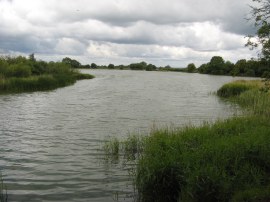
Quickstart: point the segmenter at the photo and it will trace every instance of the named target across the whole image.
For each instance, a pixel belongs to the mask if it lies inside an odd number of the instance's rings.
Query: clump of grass
[[[110,159],[114,161],[119,159],[120,153],[120,141],[116,138],[111,138],[108,142],[107,140],[103,146],[103,150],[105,151],[105,155],[106,159]]]
[[[125,156],[126,159],[129,160],[134,160],[139,158],[139,156],[143,149],[144,143],[144,138],[146,137],[135,135],[130,135],[126,140],[122,141],[123,149]]]
[[[104,149],[106,159],[118,160],[122,156],[124,160],[128,161],[132,161],[138,159],[140,153],[142,152],[144,141],[143,141],[146,137],[135,135],[130,135],[124,140],[120,140],[117,138],[111,138],[105,142],[103,146],[103,151]]]
[[[7,202],[8,201],[8,197],[7,190],[6,186],[4,185],[2,176],[0,173],[0,202]]]
[[[229,93],[225,96],[223,95],[225,94],[217,94],[223,97],[225,97],[229,98],[229,100],[238,104],[248,111],[252,114],[267,116],[270,116],[270,103],[269,99],[270,97],[270,93],[266,90],[265,89],[267,84],[265,82],[261,81],[256,81],[252,80],[254,81],[239,81],[226,84],[219,89],[218,92],[221,91],[226,92],[224,91],[230,92],[230,86],[237,86],[238,84],[246,86],[246,90],[243,91],[238,95],[231,94]]]
[[[270,151],[268,147],[270,143],[270,123],[267,118],[263,119],[259,117],[242,117],[218,122],[212,125],[208,124],[197,128],[193,127],[189,127],[179,130],[161,130],[152,132],[150,136],[146,139],[143,152],[136,166],[136,171],[135,182],[140,201],[229,201],[237,193],[243,190],[250,189],[250,187],[263,187],[270,182],[270,156]],[[267,196],[270,197],[270,190]]]
[[[224,98],[230,97],[237,96],[246,91],[251,89],[256,88],[261,85],[262,85],[260,81],[250,81],[240,80],[238,81],[237,81],[223,85],[217,92],[217,95],[221,97],[226,97]]]

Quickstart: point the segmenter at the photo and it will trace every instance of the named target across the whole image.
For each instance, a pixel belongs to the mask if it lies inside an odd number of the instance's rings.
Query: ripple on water
[[[147,132],[154,124],[180,126],[184,124],[198,124],[205,120],[212,120],[230,116],[234,113],[230,106],[210,94],[223,84],[232,80],[232,77],[213,76],[165,72],[83,70],[96,75],[95,79],[81,81],[72,86],[47,92],[27,93],[0,96],[0,124],[1,128],[0,135],[0,169],[7,185],[10,201],[113,201],[113,196],[117,193],[124,201],[131,201],[132,188],[127,169],[121,165],[110,166],[103,161],[101,146],[105,139],[112,136],[123,137],[133,131]]]

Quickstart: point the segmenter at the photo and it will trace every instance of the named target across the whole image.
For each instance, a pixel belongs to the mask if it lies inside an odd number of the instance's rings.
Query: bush
[[[8,69],[7,76],[8,77],[29,77],[31,74],[31,67],[27,65],[21,64],[12,64],[14,65],[10,65]]]

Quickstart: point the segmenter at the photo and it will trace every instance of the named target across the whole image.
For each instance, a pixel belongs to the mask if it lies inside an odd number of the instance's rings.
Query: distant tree
[[[133,63],[129,65],[131,70],[145,70],[147,66],[147,63],[145,62],[142,62],[138,63]]]
[[[225,66],[225,62],[223,58],[220,56],[213,56],[210,61],[208,65],[208,73],[218,75],[223,75],[224,73]]]
[[[117,67],[121,70],[123,70],[125,67],[124,65],[120,65]],[[128,67],[126,67],[126,68],[127,68]]]
[[[148,71],[154,71],[158,68],[156,66],[152,64],[149,64],[147,65],[145,70]]]
[[[188,64],[187,68],[187,72],[191,73],[195,72],[196,68],[195,64],[193,63],[189,63],[191,64]]]
[[[237,61],[235,65],[235,69],[236,69],[235,71],[239,73],[236,75],[241,75],[241,76],[245,75],[245,74],[247,67],[247,61],[245,59],[241,59]]]
[[[76,60],[72,59],[68,57],[64,58],[62,60],[63,63],[68,64],[73,68],[80,68],[81,67],[81,63]]]
[[[108,67],[110,69],[114,69],[115,68],[114,64],[109,64]]]
[[[230,62],[231,61],[226,61],[224,67],[224,74],[227,75],[232,75],[232,72],[234,68],[234,63]]]
[[[82,68],[87,68],[88,69],[92,67],[88,64],[84,65],[82,65]]]
[[[199,66],[201,67],[198,68],[199,73],[206,74],[207,73],[208,65],[207,64],[203,64]]]
[[[91,68],[97,68],[97,65],[95,63],[91,63]]]
[[[35,62],[36,60],[34,54],[35,53],[33,53],[29,55],[29,59],[31,62]]]

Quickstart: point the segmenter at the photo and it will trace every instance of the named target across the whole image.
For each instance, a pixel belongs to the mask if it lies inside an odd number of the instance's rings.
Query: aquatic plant
[[[261,82],[256,81],[248,82],[244,80],[239,80],[241,81],[238,81],[226,84],[221,87],[217,92],[217,94],[218,96],[227,98],[228,97],[237,96],[244,92],[253,88],[255,88],[262,84],[259,83]]]
[[[214,123],[205,123],[200,127],[187,126],[182,128],[168,129],[155,129],[149,134],[141,138],[134,136],[125,140],[113,140],[119,142],[120,145],[124,142],[133,146],[121,147],[116,151],[135,151],[137,157],[135,160],[133,178],[136,191],[136,199],[139,201],[209,201],[270,201],[270,151],[269,147],[270,141],[270,106],[269,93],[260,92],[261,85],[261,81],[249,81],[247,82],[237,82],[236,86],[243,90],[230,91],[230,93],[225,96],[249,111],[245,116],[232,118]],[[231,86],[226,84],[226,88],[231,88]],[[241,87],[244,85],[248,87]]]
[[[0,173],[0,202],[7,202],[8,201],[8,197],[7,190],[6,186],[4,185],[2,176]]]

